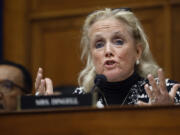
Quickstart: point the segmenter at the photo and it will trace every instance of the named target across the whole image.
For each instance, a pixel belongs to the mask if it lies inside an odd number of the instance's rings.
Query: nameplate
[[[89,94],[79,95],[75,95],[71,94],[73,95],[62,95],[44,96],[21,96],[20,99],[20,104],[19,108],[22,109],[35,109],[52,108],[56,108],[61,107],[61,108],[65,107],[69,107],[86,106],[94,106],[96,98],[95,99],[95,95]]]

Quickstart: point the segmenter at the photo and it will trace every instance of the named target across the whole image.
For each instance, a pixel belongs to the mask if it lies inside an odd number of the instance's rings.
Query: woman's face
[[[132,75],[134,71],[134,67],[136,60],[140,58],[142,50],[141,45],[136,45],[131,33],[128,30],[128,26],[123,22],[113,18],[112,18],[107,19],[98,21],[91,26],[88,32],[90,41],[90,45],[91,53],[96,72],[98,74],[103,74],[107,77],[108,81],[113,82],[121,81],[126,79],[131,75]]]

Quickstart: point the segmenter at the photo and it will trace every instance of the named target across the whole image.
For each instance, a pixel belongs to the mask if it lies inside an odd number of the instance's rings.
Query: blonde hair
[[[134,67],[136,71],[141,77],[147,78],[145,77],[150,73],[156,77],[157,75],[157,69],[159,68],[155,61],[153,59],[150,50],[148,41],[143,29],[140,23],[134,14],[130,11],[121,11],[117,9],[113,9],[107,8],[103,10],[98,10],[88,15],[86,19],[83,27],[83,31],[81,41],[82,54],[81,55],[81,60],[86,60],[86,65],[84,69],[80,72],[78,80],[80,86],[84,87],[85,92],[89,92],[93,86],[94,84],[94,80],[96,73],[94,65],[91,57],[89,40],[88,35],[88,31],[91,26],[96,22],[100,20],[101,20],[114,17],[114,18],[124,22],[127,24],[128,28],[132,34],[134,39],[136,42],[136,44],[141,44],[143,49],[141,57],[139,60],[140,63]]]

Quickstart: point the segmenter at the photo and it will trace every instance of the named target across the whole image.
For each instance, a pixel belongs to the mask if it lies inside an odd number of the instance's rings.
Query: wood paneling
[[[27,14],[27,4],[25,0],[10,1],[12,0],[6,1],[7,0],[4,1],[3,24],[3,57],[6,59],[8,59],[22,64],[26,66],[27,68],[29,65],[29,56],[28,58],[29,52],[28,52],[30,44],[28,44],[29,39],[28,36],[29,34],[28,27]]]
[[[81,28],[86,15],[96,9],[104,7],[118,8],[119,7],[131,7],[142,23],[149,39],[151,49],[154,57],[160,66],[164,68],[167,76],[180,81],[180,70],[179,72],[180,65],[178,48],[178,44],[180,32],[180,24],[178,15],[180,8],[179,6],[180,0],[127,0],[98,0],[100,1],[94,0],[89,1],[77,0],[76,2],[71,0],[31,0],[33,1],[19,0],[17,1],[5,0],[4,23],[4,57],[24,65],[31,71],[34,77],[39,66],[43,67],[45,71],[45,75],[52,78],[55,85],[60,84],[73,84],[77,85],[77,77],[79,72],[82,68],[82,65],[80,61],[80,51],[79,47],[81,32]]]
[[[100,1],[94,0],[84,2],[83,0],[76,0],[76,3],[78,3],[78,4],[74,4],[72,0],[60,0],[62,1],[56,0],[51,0],[53,1],[47,0],[32,0],[31,4],[30,2],[31,11],[34,13],[51,12],[64,11],[81,10],[86,9],[84,10],[91,9],[106,7],[122,7],[126,6],[135,8],[139,7],[143,7],[156,6],[162,5],[165,3],[167,3],[167,1],[163,0],[152,0],[148,1],[140,0],[110,0],[112,1],[106,0],[98,0]]]
[[[160,66],[165,67],[166,60],[165,62],[163,57],[165,50],[164,46],[168,44],[163,43],[165,42],[165,33],[163,29],[164,28],[164,24],[160,25],[158,25],[165,21],[163,21],[164,19],[162,15],[163,15],[163,7],[157,7],[153,8],[141,9],[135,10],[135,13],[140,20],[144,28],[145,32],[147,35],[150,47],[151,50],[155,59],[158,63]],[[162,53],[162,55],[159,55],[160,50]]]
[[[179,17],[180,9],[180,4],[176,5],[175,4],[172,8],[172,36],[171,34],[172,38],[172,45],[171,43],[172,50],[173,54],[172,52],[172,56],[173,66],[172,64],[173,71],[173,75],[174,79],[179,81],[180,83],[180,59],[179,61],[180,55],[180,21]]]
[[[133,135],[179,135],[180,122],[180,118],[179,116],[180,110],[179,106],[172,106],[170,107],[144,107],[138,108],[134,107],[132,108],[130,107],[124,108],[117,107],[102,109],[85,108],[87,109],[80,108],[76,109],[78,108],[64,110],[60,109],[44,111],[42,110],[38,111],[9,113],[0,113],[0,120],[1,118],[0,126],[1,134],[4,135],[47,135],[51,134],[56,135],[62,134],[63,135]]]
[[[80,27],[82,26],[83,20],[81,17],[74,17],[70,18],[65,18],[50,20],[46,22],[43,21],[37,22],[36,21],[32,23],[32,61],[31,67],[33,70],[33,72],[36,72],[39,66],[43,67],[45,71],[45,75],[49,76],[50,77],[54,80],[54,84],[77,84],[77,78],[82,65],[80,59],[80,45],[79,47],[80,41]]]

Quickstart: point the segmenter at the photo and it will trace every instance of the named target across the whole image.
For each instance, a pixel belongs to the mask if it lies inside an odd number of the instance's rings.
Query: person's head
[[[13,110],[16,108],[16,104],[17,96],[28,94],[32,93],[32,79],[30,74],[27,70],[26,68],[19,64],[13,62],[7,61],[0,61],[0,100],[5,108],[10,109],[8,110]]]
[[[133,13],[129,9],[125,8],[121,9],[109,9],[99,10],[91,14],[86,18],[85,23],[83,27],[83,33],[81,41],[82,53],[81,59],[86,59],[86,66],[80,74],[79,79],[79,84],[84,87],[86,91],[90,90],[93,84],[94,78],[96,74],[103,74],[107,77],[108,81],[113,82],[121,81],[126,79],[136,71],[140,76],[145,77],[150,73],[155,75],[158,67],[154,61],[151,54],[146,36],[140,23]]]

